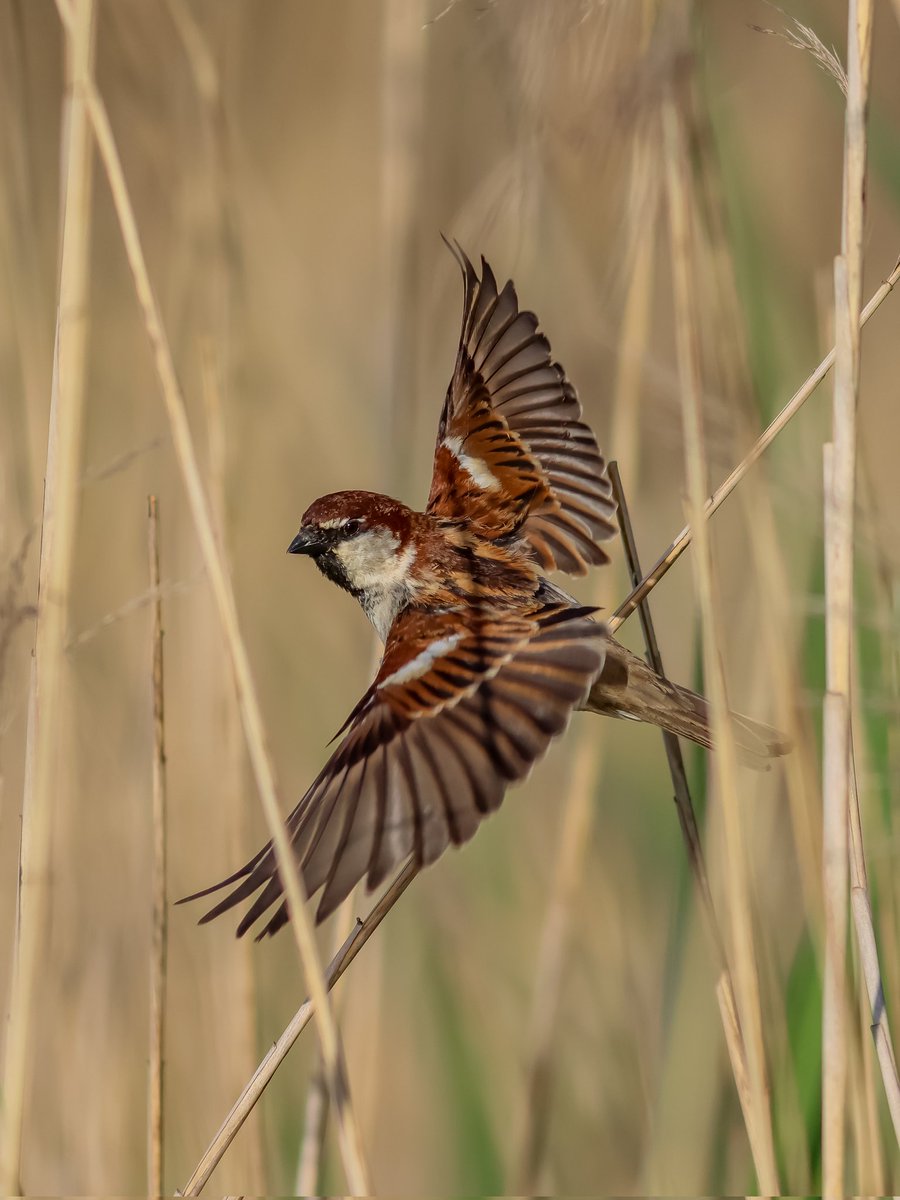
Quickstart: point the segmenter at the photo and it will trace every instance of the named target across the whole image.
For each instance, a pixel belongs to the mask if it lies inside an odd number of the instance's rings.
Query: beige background
[[[435,1],[101,0],[96,61],[210,489],[220,495],[238,602],[286,806],[304,790],[372,672],[373,635],[352,600],[284,551],[312,498],[348,486],[394,491],[413,504],[427,495],[432,440],[457,338],[462,284],[439,231],[488,258],[537,312],[609,456],[628,457],[632,514],[646,565],[684,524],[684,479],[665,206],[648,206],[638,184],[662,188],[658,106],[671,79],[694,142],[699,334],[704,348],[710,480],[717,482],[820,358],[827,340],[830,272],[839,237],[843,103],[837,85],[807,54],[751,26],[787,27],[787,18],[766,4],[559,0]],[[606,739],[559,1016],[545,1186],[556,1191],[741,1191],[754,1177],[713,1000],[714,967],[690,893],[662,750],[655,732],[584,717],[463,853],[451,853],[416,883],[349,975],[344,996],[349,1073],[377,1186],[382,1192],[499,1190],[514,1178],[537,951],[574,750],[585,737]],[[172,899],[235,869],[265,838],[259,804],[243,758],[228,669],[105,179],[95,170],[87,417],[71,637],[120,614],[71,650],[54,833],[51,914],[38,998],[40,1036],[27,1115],[24,1181],[30,1192],[139,1192],[144,1185],[150,819],[149,618],[147,607],[118,612],[146,590],[145,495],[158,493],[162,520]],[[10,636],[0,690],[0,998],[8,992],[32,621],[10,627],[12,609],[34,601],[55,308],[63,49],[50,0],[0,0],[0,591],[27,533],[24,579],[2,610]],[[819,720],[821,449],[830,400],[819,390],[752,480],[714,522],[731,703],[766,720],[778,715],[760,629],[773,622],[815,723]],[[182,1184],[255,1062],[300,1002],[304,989],[290,936],[250,949],[234,941],[231,919],[200,929],[183,907],[170,910],[167,1187]],[[778,1137],[789,1190],[815,1187],[816,1148],[802,1114],[808,1077],[797,1045],[811,915],[801,892],[782,771],[742,776]],[[900,551],[897,357],[900,303],[891,297],[865,333],[861,419],[861,571],[891,588]],[[900,38],[895,4],[877,10],[865,294],[869,296],[900,254]],[[312,1046],[308,1030],[212,1181],[220,1192],[291,1190]],[[624,305],[639,244],[652,251],[650,334],[641,354],[635,452],[610,444]],[[697,623],[688,555],[653,597],[661,644],[673,677],[694,679]],[[869,711],[896,719],[896,696],[872,664],[899,642],[887,594],[866,582],[859,622],[873,633],[862,693]],[[757,503],[771,504],[790,591],[773,598],[759,583],[746,534]],[[895,845],[878,803],[898,783],[873,757],[867,777],[873,863],[889,911]],[[846,19],[842,4],[820,0],[796,12],[841,51]],[[618,550],[606,595],[614,602],[626,591]],[[203,388],[213,377],[222,415],[211,423]],[[713,797],[709,847],[715,873],[719,810]],[[328,1187],[343,1186],[331,1141]],[[217,472],[216,433],[224,439],[224,472]]]

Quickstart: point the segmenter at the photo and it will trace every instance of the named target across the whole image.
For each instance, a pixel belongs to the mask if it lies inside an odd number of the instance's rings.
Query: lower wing
[[[286,822],[307,895],[322,891],[316,918],[323,921],[364,877],[372,889],[412,855],[420,868],[434,862],[450,844],[459,845],[471,838],[483,818],[497,809],[509,784],[524,778],[585,699],[604,661],[605,628],[590,618],[591,609],[555,605],[531,614],[481,618],[476,614],[403,612],[391,631],[377,678],[345,724],[343,740]],[[200,920],[210,921],[260,891],[238,926],[239,937],[276,905],[257,937],[275,933],[289,918],[271,842],[238,871],[221,882],[184,899],[194,900],[234,884],[238,885]]]

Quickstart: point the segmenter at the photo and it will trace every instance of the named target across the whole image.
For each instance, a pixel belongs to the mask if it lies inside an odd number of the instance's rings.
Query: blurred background
[[[714,3],[709,0],[343,0],[98,0],[96,64],[224,543],[287,812],[322,765],[330,739],[371,679],[375,644],[356,603],[284,551],[311,499],[346,486],[388,491],[417,506],[426,499],[436,423],[456,350],[463,286],[441,231],[515,281],[522,305],[535,309],[606,453],[619,460],[645,567],[685,524],[685,486],[660,109],[672,94],[689,150],[693,265],[710,483],[717,484],[832,344],[831,267],[839,245],[843,127],[842,90],[794,18],[844,58],[846,7],[837,0]],[[756,1179],[713,991],[718,970],[691,882],[658,733],[577,714],[567,735],[463,851],[450,853],[414,883],[346,977],[341,1002],[350,1082],[376,1186],[382,1192],[498,1193],[522,1183],[550,1192],[745,1192]],[[264,820],[245,757],[231,678],[104,172],[95,165],[92,196],[86,421],[46,935],[35,1005],[36,1037],[25,1121],[22,1184],[32,1193],[140,1192],[144,1187],[150,931],[150,612],[147,603],[146,494],[159,496],[164,600],[171,901],[233,871],[265,841]],[[767,773],[739,773],[777,1162],[783,1191],[819,1189],[821,954],[819,731],[824,677],[821,446],[830,426],[830,386],[821,388],[712,523],[730,704],[793,732],[796,753]],[[64,40],[51,0],[0,0],[0,998],[8,994],[15,926],[17,856],[57,287]],[[888,1010],[900,1026],[896,837],[890,800],[898,784],[900,490],[897,350],[900,300],[889,297],[863,337],[857,565],[857,764]],[[170,910],[166,1099],[166,1190],[182,1185],[243,1084],[306,994],[290,934],[258,946],[236,941],[231,917],[199,929],[191,906]],[[876,5],[864,298],[893,268],[900,246],[900,4]],[[315,1047],[308,1028],[211,1179],[220,1193],[292,1191]],[[900,1168],[854,983],[847,1181],[853,1191],[896,1189]],[[541,949],[567,813],[588,796],[568,883],[570,920],[548,1040],[551,1084],[535,1104],[535,997],[547,972]],[[690,552],[651,597],[667,672],[702,687]],[[687,756],[717,900],[723,893],[721,809],[699,752]],[[577,594],[613,608],[628,590],[620,547],[602,578],[576,582]],[[327,1132],[321,1187],[343,1188],[341,1161]],[[332,921],[319,935],[326,960],[335,942]],[[622,640],[641,647],[634,620]]]

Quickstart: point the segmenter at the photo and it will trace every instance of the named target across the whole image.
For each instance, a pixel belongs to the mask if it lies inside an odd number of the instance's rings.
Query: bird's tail
[[[632,719],[652,724],[707,748],[712,748],[708,702],[699,695],[660,676],[646,662],[609,637],[606,646],[606,659],[583,707],[589,711]],[[785,754],[790,748],[790,741],[774,728],[735,713],[731,713],[732,728],[740,757],[751,766],[764,767],[768,759]]]

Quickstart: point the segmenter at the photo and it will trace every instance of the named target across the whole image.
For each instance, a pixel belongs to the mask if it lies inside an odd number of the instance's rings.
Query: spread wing
[[[323,889],[316,920],[327,918],[364,876],[371,890],[412,855],[421,867],[432,863],[451,843],[457,845],[471,838],[482,819],[498,807],[510,782],[523,779],[554,737],[563,730],[573,709],[582,703],[604,660],[604,627],[590,618],[591,609],[552,607],[529,616],[492,620],[406,611],[394,623],[377,678],[347,721],[344,739],[286,822],[308,895]],[[238,936],[276,905],[258,937],[275,933],[289,919],[271,842],[240,870],[220,883],[185,899],[192,900],[233,884],[238,885],[201,919],[209,921],[262,889],[238,926]]]
[[[583,575],[589,566],[609,561],[600,544],[616,533],[615,506],[604,460],[592,431],[581,419],[581,405],[561,366],[551,360],[549,342],[538,330],[534,313],[520,310],[511,280],[499,292],[491,268],[483,258],[481,280],[460,247],[447,243],[462,268],[464,279],[464,314],[457,360],[440,419],[428,512],[441,517],[466,520],[483,536],[492,540],[517,531],[529,541],[542,568]]]

